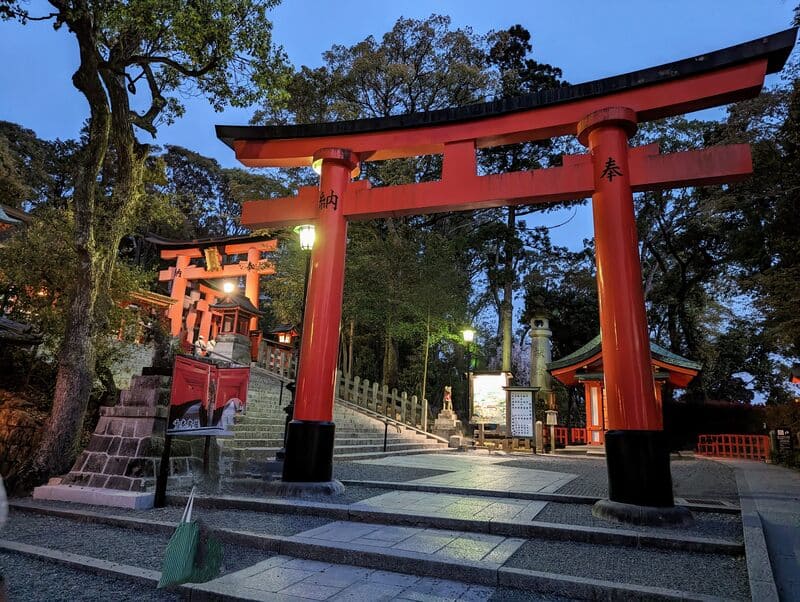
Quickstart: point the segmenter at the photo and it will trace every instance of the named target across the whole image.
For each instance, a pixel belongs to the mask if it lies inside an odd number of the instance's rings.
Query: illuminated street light
[[[467,328],[462,331],[462,333],[463,339],[465,343],[472,343],[474,340],[475,332],[472,328]]]
[[[295,227],[295,232],[299,234],[300,248],[305,251],[309,251],[313,249],[315,238],[315,225],[307,224]]]
[[[223,283],[223,290],[226,294],[230,294],[234,292],[235,288],[236,288],[234,283],[230,281],[227,281]]]

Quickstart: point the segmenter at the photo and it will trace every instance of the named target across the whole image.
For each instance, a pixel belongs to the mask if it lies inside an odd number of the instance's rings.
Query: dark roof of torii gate
[[[156,234],[151,233],[147,233],[145,240],[163,249],[180,250],[234,244],[265,241],[271,237],[262,235],[260,236],[247,235],[239,236],[215,237],[202,238],[187,240],[177,240],[166,238]]]
[[[488,102],[423,112],[377,118],[306,124],[266,126],[216,126],[217,137],[233,149],[234,140],[266,140],[332,136],[450,124],[506,114],[595,97],[692,76],[758,59],[767,59],[767,73],[773,73],[781,70],[795,43],[798,28],[793,28],[734,46],[666,64],[589,82],[546,90],[531,94]]]

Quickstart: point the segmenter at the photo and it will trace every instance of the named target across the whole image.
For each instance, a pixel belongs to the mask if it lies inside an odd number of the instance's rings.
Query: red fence
[[[719,434],[715,435],[698,435],[697,454],[706,456],[766,460],[769,455],[770,446],[769,437],[765,435],[748,435]]]
[[[556,444],[565,446],[569,444],[586,444],[587,440],[587,433],[585,428],[569,428],[561,426],[555,426],[555,432]],[[543,439],[545,445],[549,444],[549,427],[544,426],[543,431]]]

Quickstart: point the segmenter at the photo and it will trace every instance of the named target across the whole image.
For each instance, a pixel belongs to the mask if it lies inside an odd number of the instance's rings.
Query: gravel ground
[[[120,602],[178,601],[183,599],[180,595],[156,590],[147,586],[120,579],[97,575],[57,565],[20,555],[0,552],[0,571],[5,574],[8,602],[53,602],[57,601],[84,602],[113,601]]]
[[[449,471],[430,469],[370,464],[351,462],[334,462],[334,477],[340,480],[371,480],[397,482],[406,482],[414,480],[447,473]]]
[[[713,461],[700,459],[693,460],[672,460],[671,466],[675,496],[697,500],[717,501],[722,500],[738,503],[738,493],[733,469]],[[545,456],[510,460],[499,465],[576,474],[580,476],[559,489],[556,493],[604,497],[608,495],[607,471],[604,458],[570,458]]]
[[[320,517],[288,514],[275,514],[257,511],[205,508],[194,507],[193,518],[198,518],[208,525],[229,529],[250,531],[263,534],[289,536],[330,523],[330,519]],[[106,515],[115,515],[148,520],[178,522],[183,514],[183,506],[168,506],[164,508],[145,510],[132,510],[101,506],[94,506],[53,501],[45,502],[37,500],[37,505],[43,505],[62,509],[88,511]],[[15,516],[36,516],[32,514],[15,511]]]
[[[540,521],[592,527],[614,528],[659,534],[685,536],[716,538],[739,542],[743,540],[741,520],[739,515],[698,512],[693,513],[695,524],[689,527],[652,527],[624,524],[599,519],[591,515],[591,505],[585,504],[577,504],[555,503],[550,502],[533,520]]]
[[[566,598],[557,596],[541,594],[524,590],[505,588],[496,588],[494,594],[489,598],[488,602],[573,602],[578,599]]]
[[[745,558],[684,552],[629,548],[603,545],[538,540],[527,542],[506,562],[504,566],[641,585],[652,586],[748,601],[750,596]]]
[[[13,511],[1,534],[5,539],[115,562],[160,571],[166,546],[171,534],[159,534],[145,533],[130,529],[69,520],[63,518],[30,514]],[[272,553],[261,550],[225,543],[223,547],[223,574],[243,569],[269,557]]]

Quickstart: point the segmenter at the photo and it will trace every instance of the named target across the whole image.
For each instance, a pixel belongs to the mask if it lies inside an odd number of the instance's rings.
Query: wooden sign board
[[[520,438],[534,438],[535,410],[535,400],[534,393],[539,389],[534,387],[514,387],[508,386],[504,387],[507,395],[507,425],[508,431],[511,437]]]

